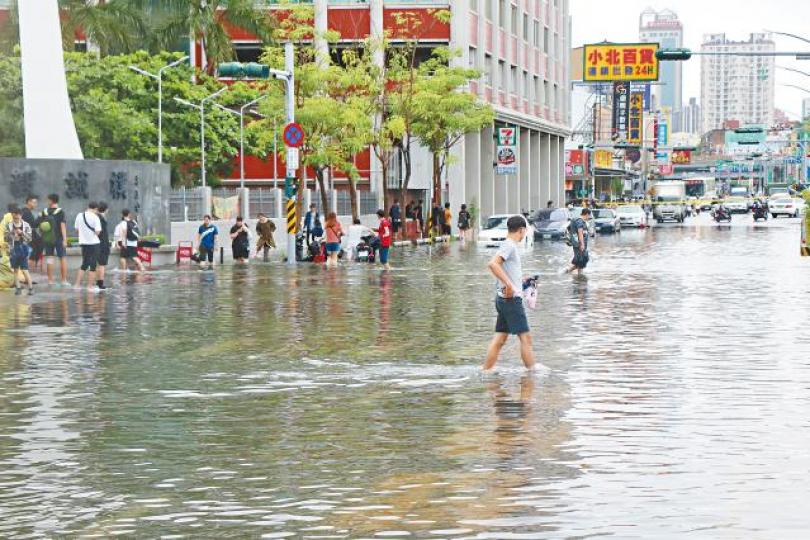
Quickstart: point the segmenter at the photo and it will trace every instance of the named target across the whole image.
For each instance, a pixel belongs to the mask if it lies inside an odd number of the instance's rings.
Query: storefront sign
[[[629,104],[630,84],[627,82],[613,82],[613,89],[612,131],[612,138],[614,141],[627,139],[629,120]]]
[[[499,128],[498,133],[498,144],[496,150],[496,174],[501,175],[513,175],[517,174],[517,128],[508,127],[510,128]]]
[[[658,80],[658,61],[655,54],[658,49],[658,43],[612,44],[601,43],[584,45],[584,52],[583,81],[653,81]]]
[[[613,165],[613,155],[612,151],[608,150],[595,150],[593,159],[594,167],[597,168],[610,169]]]
[[[643,118],[644,98],[643,92],[634,92],[630,93],[629,112],[629,121],[627,143],[635,145],[641,145],[642,141]]]
[[[657,126],[657,145],[660,147],[668,145],[668,125],[666,121],[660,120]]]
[[[673,150],[671,160],[672,164],[676,164],[680,165],[685,164],[691,164],[691,150]]]

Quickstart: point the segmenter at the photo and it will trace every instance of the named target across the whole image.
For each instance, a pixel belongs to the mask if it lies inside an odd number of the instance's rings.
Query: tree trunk
[[[410,141],[406,144],[403,144],[400,148],[405,167],[405,175],[401,182],[400,199],[400,204],[404,211],[406,204],[406,196],[412,172],[410,154]]]
[[[384,154],[384,158],[380,160],[381,164],[382,181],[383,203],[383,208],[384,210],[389,206],[388,195],[387,177],[388,171],[388,163],[390,159],[390,153],[386,151]]]
[[[320,189],[321,200],[323,212],[324,216],[328,214],[330,210],[328,202],[327,192],[325,188],[324,169],[320,168],[315,169],[316,174],[316,178]]]
[[[351,175],[348,180],[349,180],[349,188],[351,208],[352,217],[352,221],[359,219],[357,195],[356,183],[356,179]]]
[[[433,200],[441,206],[441,180],[442,168],[440,154],[438,153],[433,153]]]

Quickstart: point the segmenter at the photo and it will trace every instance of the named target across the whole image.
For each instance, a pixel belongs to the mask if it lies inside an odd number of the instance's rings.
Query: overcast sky
[[[810,40],[810,0],[571,0],[572,29],[572,46],[601,41],[633,42],[638,40],[638,20],[640,12],[649,6],[657,10],[668,8],[676,12],[684,28],[684,46],[698,51],[704,34],[725,32],[730,39],[746,40],[751,32],[760,32],[765,29],[797,34]],[[810,90],[810,77],[777,68],[775,105],[796,120],[801,116],[801,98],[810,97],[810,93],[779,85],[793,84]],[[690,97],[700,98],[700,57],[694,57],[684,65],[683,99],[686,103]],[[774,35],[777,51],[810,51],[810,44],[793,38]],[[810,60],[798,61],[789,57],[776,59],[777,66],[791,67],[810,73]]]

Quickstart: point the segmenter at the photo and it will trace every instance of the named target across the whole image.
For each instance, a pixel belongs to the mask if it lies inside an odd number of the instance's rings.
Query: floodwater
[[[141,278],[113,276],[115,288],[103,294],[43,291],[31,299],[0,294],[0,537],[372,538],[796,538],[810,535],[810,331],[810,261],[798,257],[798,222],[782,219],[752,226],[750,216],[737,216],[732,226],[716,226],[704,215],[692,222],[597,238],[586,278],[558,274],[571,252],[561,243],[539,243],[524,261],[524,270],[542,274],[539,309],[530,313],[538,358],[547,368],[529,376],[521,369],[515,342],[508,344],[497,375],[484,377],[477,371],[493,326],[492,281],[483,267],[491,252],[461,245],[396,250],[390,275],[360,264],[329,272],[310,265],[291,271],[280,265],[223,268],[211,273],[182,268]]]

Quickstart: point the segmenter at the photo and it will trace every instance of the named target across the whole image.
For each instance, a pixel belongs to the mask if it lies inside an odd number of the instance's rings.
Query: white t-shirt
[[[508,237],[501,245],[496,254],[503,259],[503,268],[510,280],[515,297],[523,297],[522,280],[522,268],[518,245]],[[497,296],[504,297],[504,293],[505,285],[496,279],[495,287]]]
[[[116,227],[114,233],[114,241],[116,246],[120,245],[122,246],[126,246],[127,228],[127,220],[122,220]]]
[[[352,224],[354,225],[349,226],[345,239],[345,249],[353,250],[361,241],[363,236],[371,235],[375,234],[371,229],[365,226]]]
[[[98,235],[102,230],[101,223],[97,214],[90,211],[85,211],[77,215],[75,222],[75,229],[79,232],[79,245],[93,245],[100,244],[100,240]]]

